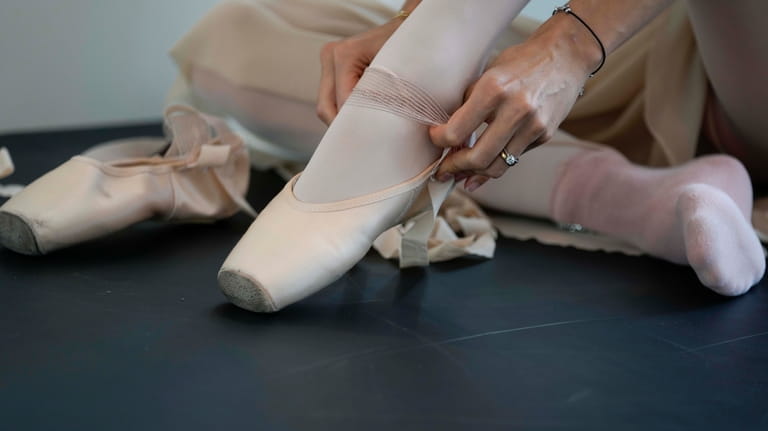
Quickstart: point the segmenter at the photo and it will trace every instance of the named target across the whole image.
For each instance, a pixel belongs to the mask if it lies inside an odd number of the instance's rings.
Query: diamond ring
[[[506,152],[506,150],[502,150],[500,154],[501,159],[510,167],[514,166],[515,165],[519,162],[519,159],[515,156]]]

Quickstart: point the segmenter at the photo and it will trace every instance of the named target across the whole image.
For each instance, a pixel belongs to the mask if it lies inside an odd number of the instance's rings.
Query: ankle
[[[565,163],[553,190],[550,203],[550,213],[553,220],[563,223],[576,223],[581,224],[588,223],[592,216],[590,212],[597,194],[603,194],[607,187],[612,187],[611,179],[618,174],[626,174],[625,168],[631,166],[624,156],[612,149],[606,148],[593,151],[585,151]]]
[[[699,164],[701,172],[699,182],[710,185],[719,189],[731,197],[745,216],[749,217],[752,211],[753,197],[753,191],[750,176],[745,167],[740,161],[733,157],[726,155],[719,154],[702,157],[689,162]],[[689,184],[695,181],[689,181],[685,184]]]

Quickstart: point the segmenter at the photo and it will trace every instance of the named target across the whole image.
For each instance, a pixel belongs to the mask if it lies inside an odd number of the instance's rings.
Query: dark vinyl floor
[[[6,430],[85,430],[221,429],[286,430],[768,430],[768,290],[763,282],[742,298],[722,299],[700,285],[691,270],[653,259],[581,251],[501,239],[493,261],[466,259],[405,271],[371,253],[342,279],[319,293],[275,315],[255,315],[228,304],[216,287],[216,271],[250,221],[241,215],[211,225],[169,225],[148,221],[113,236],[35,259],[0,250],[0,427]],[[148,126],[5,136],[0,141],[12,151],[19,172],[5,182],[26,183],[86,148],[105,139],[160,133],[159,126]],[[282,186],[276,175],[255,173],[249,198],[258,209]]]

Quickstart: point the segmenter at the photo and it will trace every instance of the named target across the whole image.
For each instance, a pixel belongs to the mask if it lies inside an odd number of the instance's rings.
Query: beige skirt
[[[610,56],[601,72],[587,83],[584,95],[577,103],[561,128],[581,139],[614,147],[634,162],[652,166],[664,166],[682,163],[694,157],[699,138],[708,89],[708,83],[683,2],[677,0],[670,8]],[[190,91],[193,67],[214,71],[233,85],[248,88],[314,106],[320,75],[319,52],[325,43],[356,34],[383,23],[395,14],[402,0],[241,0],[220,4],[204,17],[170,52],[181,72],[168,100],[175,102],[182,101],[207,111],[206,103]],[[445,205],[435,226],[430,244],[430,261],[437,261],[468,254],[489,257],[493,254],[494,229],[482,210],[465,196],[455,192]],[[549,222],[509,217],[494,218],[493,223],[503,234],[520,239],[535,239],[545,243],[638,254],[638,250],[613,239],[591,234],[576,234],[559,230]],[[497,50],[522,41],[539,25],[535,21],[521,17],[512,22],[499,41]],[[268,145],[253,153],[256,165],[277,167],[288,174],[301,170],[301,165],[285,163]],[[768,230],[768,202],[757,201],[753,221],[763,232]],[[390,238],[378,242],[380,252],[388,257],[397,257],[396,247],[382,248],[381,243],[396,243]],[[279,147],[280,142],[272,142],[271,147]]]

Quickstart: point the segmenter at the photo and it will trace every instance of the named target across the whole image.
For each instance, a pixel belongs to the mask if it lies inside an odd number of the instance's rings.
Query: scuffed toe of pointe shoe
[[[34,232],[30,225],[20,217],[10,213],[4,212],[0,212],[0,244],[6,248],[21,254],[30,255],[43,255],[40,249]]]
[[[699,279],[705,286],[724,296],[738,296],[745,293],[762,279],[766,265],[763,249],[747,217],[738,206],[728,195],[713,187],[702,184],[695,184],[686,187],[679,197],[677,210],[682,224],[688,262],[696,272]]]
[[[237,271],[225,269],[219,272],[218,279],[219,287],[230,302],[239,307],[250,311],[262,313],[269,313],[278,311],[269,293],[257,282],[250,277]]]

